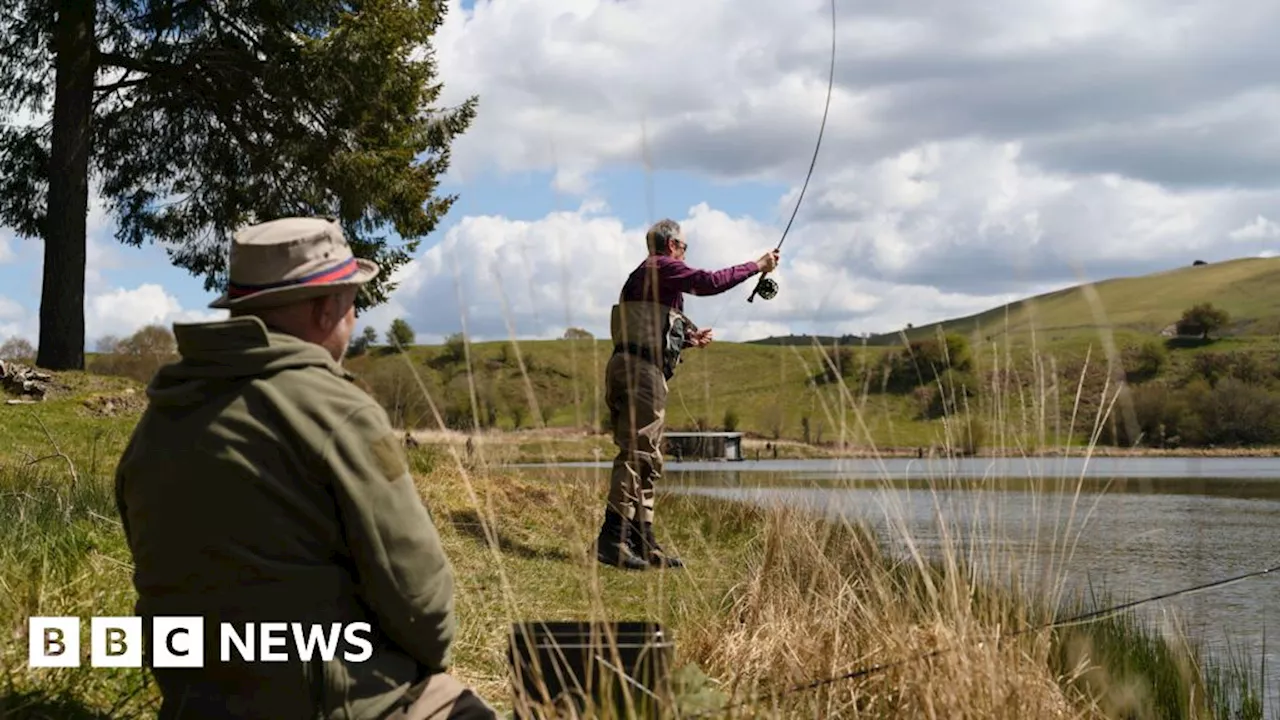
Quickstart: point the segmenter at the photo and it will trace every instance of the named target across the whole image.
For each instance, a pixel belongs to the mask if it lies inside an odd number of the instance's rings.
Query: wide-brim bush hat
[[[348,288],[361,286],[378,276],[381,268],[374,262],[354,256],[338,222],[331,218],[315,217],[288,217],[251,225],[233,235],[229,261],[229,283],[225,293],[208,306],[219,309],[250,309],[277,306],[333,293]]]

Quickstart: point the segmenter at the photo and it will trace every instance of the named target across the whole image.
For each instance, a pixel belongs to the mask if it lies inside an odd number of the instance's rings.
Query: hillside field
[[[1033,335],[1041,342],[1054,342],[1082,334],[1095,337],[1103,327],[1154,335],[1177,322],[1184,309],[1205,301],[1228,312],[1231,319],[1221,332],[1227,336],[1274,336],[1280,333],[1280,296],[1273,290],[1280,281],[1280,258],[1241,258],[1219,262],[1185,266],[1143,276],[1114,278],[1078,285],[1025,299],[973,315],[910,327],[897,332],[870,335],[864,340],[872,346],[901,345],[903,335],[910,341],[932,337],[940,330],[985,338],[1011,338],[1015,344],[1030,342]],[[810,338],[793,335],[752,341],[758,344],[810,343]],[[837,338],[821,336],[820,340],[829,343]]]
[[[777,338],[745,343],[716,342],[707,348],[690,350],[669,387],[668,430],[737,430],[747,433],[749,454],[773,444],[782,456],[895,451],[909,453],[945,447],[964,452],[1032,452],[1085,444],[1171,449],[1280,446],[1280,300],[1266,291],[1280,279],[1280,259],[1246,259],[1178,269],[1135,278],[1120,278],[1037,297],[973,316],[874,338]],[[496,431],[542,431],[507,435],[508,458],[546,454],[546,437],[559,437],[560,454],[582,459],[611,455],[602,382],[612,343],[576,330],[557,340],[465,343],[459,334],[439,344],[418,344],[399,354],[382,344],[354,351],[346,364],[387,409],[396,426],[423,433],[479,430],[492,443]],[[173,359],[172,337],[165,328],[151,327],[117,344],[115,352],[90,354],[89,375],[125,376],[144,384],[162,363]],[[1168,333],[1189,307],[1207,303],[1227,314],[1211,332]]]
[[[1143,421],[1132,414],[1141,387],[1147,394],[1212,391],[1221,379],[1238,380],[1260,390],[1274,386],[1280,357],[1280,297],[1267,291],[1280,280],[1280,259],[1242,259],[1075,287],[967,317],[871,338],[789,337],[742,343],[718,342],[703,350],[691,350],[669,386],[668,421],[670,429],[735,429],[765,440],[785,439],[849,449],[934,447],[957,444],[956,416],[980,417],[982,445],[1059,446],[1090,442],[1130,444],[1122,429],[1095,434],[1095,425],[1105,411],[1109,422]],[[448,427],[474,425],[508,430],[542,426],[599,430],[604,416],[602,379],[611,344],[598,338],[464,344],[456,337],[451,344],[415,346],[403,355],[379,348],[349,362],[406,427],[436,425],[416,373]],[[1227,321],[1204,338],[1170,333],[1188,308],[1205,302],[1227,313]],[[1162,416],[1146,423],[1172,439],[1161,444],[1233,445],[1229,437],[1195,428],[1172,429],[1176,421]],[[943,358],[921,359],[920,351],[947,335],[967,357],[951,374]],[[1122,380],[1130,387],[1116,400]],[[905,383],[903,373],[919,376]],[[958,395],[952,379],[964,386]]]

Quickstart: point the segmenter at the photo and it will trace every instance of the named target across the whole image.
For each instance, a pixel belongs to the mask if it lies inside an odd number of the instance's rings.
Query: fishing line
[[[831,0],[831,46],[828,85],[824,110],[817,139],[810,166],[790,218],[775,249],[780,250],[794,222],[810,182],[818,157],[828,117],[834,81],[836,49],[836,11],[835,0]],[[778,288],[777,282],[767,277],[769,273],[762,273],[760,279],[748,299],[749,304],[758,295],[768,301],[777,295]]]
[[[836,54],[836,41],[837,29],[835,0],[831,0],[831,44],[827,92],[817,140],[805,179],[788,222],[783,231],[775,250],[780,250],[794,222],[809,186],[819,154],[827,123],[833,90]],[[747,300],[750,304],[757,295],[766,300],[776,297],[778,290],[778,283],[763,272]],[[726,302],[709,325],[710,328],[716,326],[728,305]]]
[[[1194,586],[1188,587],[1082,614],[1062,620],[1052,621],[1007,634],[997,634],[989,639],[994,642],[1042,630],[1074,626],[1101,619],[1142,605],[1224,587],[1280,570],[1280,564],[1267,568]],[[815,689],[838,682],[869,676],[920,661],[959,651],[970,646],[966,645],[955,645],[888,663],[866,666],[838,675],[823,678],[787,688],[766,697],[774,699]],[[752,705],[763,697],[757,696],[749,700],[731,704],[724,707],[683,716],[689,718],[698,718]]]
[[[827,123],[834,84],[837,27],[835,0],[831,0],[831,44],[827,91],[818,136],[805,179],[790,217],[775,248],[780,250],[797,216],[813,174],[819,154]],[[762,273],[747,300],[751,303],[757,295],[766,300],[776,297],[778,290],[778,283],[773,279],[768,277],[768,273]],[[642,123],[642,150],[645,162],[647,199],[649,203],[650,222],[652,223],[653,209],[653,196],[651,170],[648,154],[647,137]],[[711,322],[705,327],[712,328],[717,326],[729,304],[724,302]],[[677,395],[685,412],[693,419],[679,387],[676,387]],[[709,374],[704,374],[705,382],[709,384]],[[713,422],[708,416],[707,423]]]

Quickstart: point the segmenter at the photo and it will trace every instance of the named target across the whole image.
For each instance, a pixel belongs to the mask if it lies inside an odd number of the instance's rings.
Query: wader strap
[[[625,353],[634,355],[650,362],[660,364],[660,360],[654,357],[648,348],[639,345],[634,343],[627,343],[625,344],[615,344],[613,352],[617,354]]]
[[[633,355],[659,366],[662,370],[666,379],[670,380],[673,376],[673,368],[668,365],[664,358],[657,358],[646,348],[633,343],[615,344],[614,349],[614,354],[620,354],[624,353]]]

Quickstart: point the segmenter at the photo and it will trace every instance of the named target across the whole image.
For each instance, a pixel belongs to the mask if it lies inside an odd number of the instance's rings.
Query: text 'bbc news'
[[[365,622],[316,624],[275,622],[253,623],[218,623],[219,662],[286,662],[294,659],[331,661],[337,658],[353,663],[365,662],[372,656],[371,625]],[[151,622],[151,665],[160,668],[201,668],[205,662],[205,619],[197,616],[157,616]],[[90,666],[95,667],[142,667],[145,638],[142,617],[90,617]],[[29,617],[29,668],[79,667],[82,661],[80,617]]]

